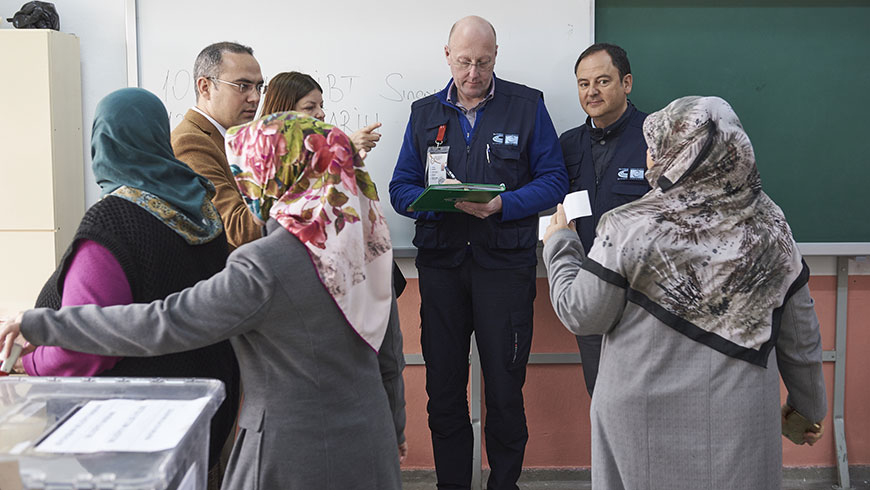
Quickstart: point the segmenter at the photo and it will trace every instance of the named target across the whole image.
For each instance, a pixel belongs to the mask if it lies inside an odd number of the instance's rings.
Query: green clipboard
[[[455,203],[461,201],[484,203],[488,202],[506,190],[505,184],[487,184],[460,183],[456,184],[439,184],[430,186],[408,207],[408,211],[462,212],[454,207]]]

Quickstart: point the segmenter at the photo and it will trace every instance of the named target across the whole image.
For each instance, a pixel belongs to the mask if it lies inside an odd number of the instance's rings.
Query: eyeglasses
[[[491,69],[494,65],[494,59],[482,61],[472,62],[471,60],[463,59],[459,59],[454,61],[454,65],[463,70],[464,71],[469,71],[472,67],[476,67],[480,71],[487,71]]]
[[[266,90],[266,86],[264,82],[256,83],[258,84],[244,83],[237,83],[224,80],[220,79],[216,77],[206,77],[210,80],[223,83],[228,85],[233,86],[242,94],[247,94],[251,92],[251,90],[256,90],[260,95],[264,94]]]

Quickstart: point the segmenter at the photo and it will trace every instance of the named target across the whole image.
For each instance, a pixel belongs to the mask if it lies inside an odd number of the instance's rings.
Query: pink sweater
[[[78,246],[63,282],[62,306],[93,304],[101,306],[128,304],[132,302],[132,292],[128,281],[119,263],[108,249],[93,241],[85,240]],[[113,367],[121,357],[104,356],[82,353],[51,346],[40,346],[32,353],[22,357],[23,366],[27,374],[33,376],[93,376]]]

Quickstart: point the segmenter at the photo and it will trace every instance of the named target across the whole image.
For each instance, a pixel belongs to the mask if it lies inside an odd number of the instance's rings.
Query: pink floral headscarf
[[[378,350],[384,337],[391,304],[392,251],[388,227],[381,211],[376,188],[348,137],[337,128],[298,113],[284,112],[269,115],[247,124],[229,129],[226,136],[227,157],[239,188],[250,210],[263,221],[273,218],[306,246],[322,282],[351,325],[373,349]]]

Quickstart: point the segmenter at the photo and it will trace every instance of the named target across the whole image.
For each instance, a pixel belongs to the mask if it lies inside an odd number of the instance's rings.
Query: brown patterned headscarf
[[[627,288],[629,300],[638,304],[672,328],[727,355],[765,367],[778,332],[781,309],[791,294],[808,281],[808,274],[781,209],[763,192],[752,146],[734,110],[719,97],[695,97],[677,99],[661,110],[646,117],[644,133],[654,165],[646,174],[653,190],[638,200],[604,214],[598,226],[596,240],[583,267],[610,282]]]

